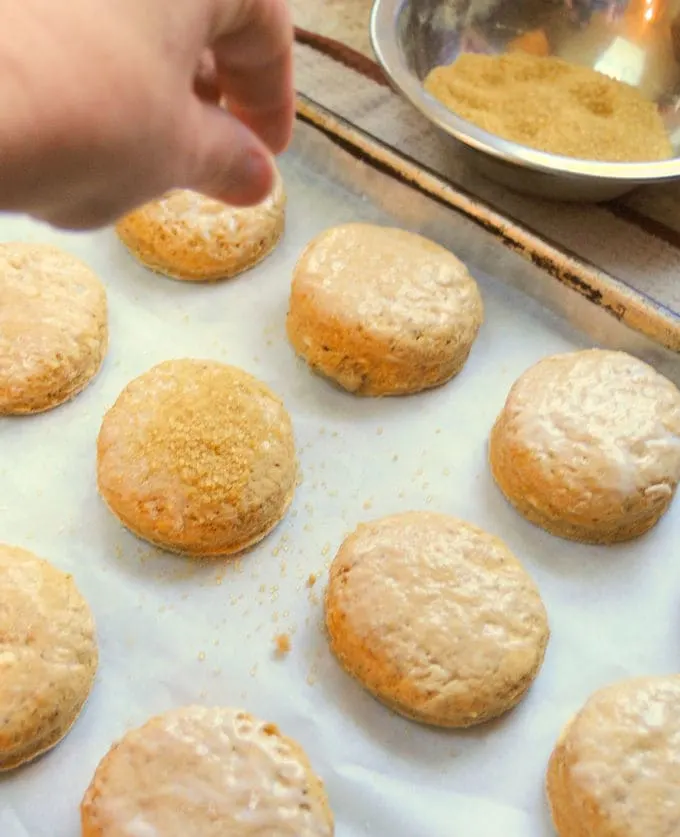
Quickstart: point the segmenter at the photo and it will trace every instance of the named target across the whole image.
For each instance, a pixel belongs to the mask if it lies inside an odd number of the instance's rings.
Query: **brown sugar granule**
[[[674,152],[656,104],[645,99],[637,89],[590,69],[570,64],[558,58],[533,55],[520,51],[498,56],[464,53],[450,66],[434,68],[425,81],[426,90],[459,116],[500,137],[547,152],[580,159],[616,162],[656,161],[670,158]]]
[[[317,575],[313,573],[311,573],[308,578],[307,581],[307,587],[312,588],[316,583],[317,579]]]
[[[284,656],[291,652],[291,644],[290,635],[283,633],[285,634],[280,634],[275,637],[275,641],[276,649],[277,656]]]

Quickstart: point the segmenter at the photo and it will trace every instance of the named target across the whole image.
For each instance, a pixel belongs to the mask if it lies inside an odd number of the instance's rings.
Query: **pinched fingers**
[[[285,149],[290,139],[294,115],[293,64],[292,56],[293,28],[286,0],[215,0],[215,15],[212,38],[219,88],[228,101],[229,111],[253,131],[265,143],[272,153],[279,153]]]

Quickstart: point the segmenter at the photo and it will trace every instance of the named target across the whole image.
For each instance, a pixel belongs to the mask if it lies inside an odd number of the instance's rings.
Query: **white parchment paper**
[[[0,238],[54,242],[87,260],[105,280],[110,299],[111,347],[102,375],[74,402],[41,417],[0,421],[0,541],[26,547],[74,574],[96,615],[101,648],[100,672],[91,699],[73,731],[56,750],[25,769],[0,778],[0,837],[78,837],[78,805],[100,758],[125,730],[168,708],[190,703],[236,705],[274,722],[304,745],[329,791],[340,837],[546,837],[552,833],[543,793],[544,766],[562,725],[595,688],[623,676],[677,671],[680,658],[680,506],[678,502],[652,534],[629,545],[609,549],[584,547],[557,540],[519,519],[494,487],[486,463],[486,437],[513,381],[540,357],[583,345],[566,324],[502,282],[477,271],[486,306],[486,323],[461,377],[439,391],[404,400],[360,400],[335,390],[296,361],[285,339],[284,325],[291,271],[301,249],[314,234],[335,223],[357,219],[389,221],[372,203],[340,189],[322,174],[311,173],[295,150],[281,163],[290,199],[288,230],[281,247],[265,264],[236,281],[210,286],[183,285],[151,274],[135,264],[110,230],[91,235],[63,235],[19,218],[0,221]],[[463,733],[436,731],[405,721],[378,704],[342,672],[329,653],[322,629],[322,598],[327,567],[343,537],[362,520],[411,508],[453,513],[505,538],[539,583],[551,618],[552,636],[544,668],[521,707],[498,722]],[[95,484],[95,441],[103,414],[129,380],[166,358],[211,357],[241,366],[264,380],[282,395],[293,417],[304,478],[288,518],[259,548],[236,562],[195,563],[150,549],[123,530],[98,499]],[[283,661],[275,658],[274,637],[289,632],[293,650]],[[309,573],[320,574],[315,587],[307,588]]]

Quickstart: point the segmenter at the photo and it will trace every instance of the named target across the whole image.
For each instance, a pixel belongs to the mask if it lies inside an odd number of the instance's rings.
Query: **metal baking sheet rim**
[[[297,93],[297,119],[314,127],[360,160],[466,217],[493,236],[503,245],[537,266],[550,278],[572,290],[611,317],[674,353],[680,353],[680,317],[671,310],[608,273],[562,249],[528,228],[503,215],[493,207],[445,181],[425,167],[393,149],[308,97]]]

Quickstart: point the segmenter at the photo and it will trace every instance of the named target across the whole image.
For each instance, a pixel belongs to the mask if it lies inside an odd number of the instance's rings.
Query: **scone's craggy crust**
[[[332,837],[335,826],[322,781],[315,775],[305,754],[295,742],[281,735],[275,726],[256,719],[242,711],[224,708],[186,707],[155,718],[142,727],[127,734],[101,762],[81,806],[82,837],[129,837],[133,834],[182,837]]]
[[[543,662],[549,634],[546,612],[536,585],[506,546],[498,539],[462,521],[441,514],[409,512],[362,525],[344,541],[332,565],[325,599],[326,621],[332,649],[345,669],[380,700],[401,714],[424,723],[446,727],[467,727],[501,715],[518,703],[535,678]]]
[[[58,406],[83,390],[100,369],[108,346],[108,317],[106,292],[99,278],[83,263],[71,255],[51,246],[35,244],[9,243],[0,245],[0,415],[38,413]]]
[[[594,694],[564,732],[553,753],[548,767],[547,790],[558,837],[675,837],[680,834],[680,675],[666,677],[632,679],[610,686]]]
[[[331,379],[350,392],[370,396],[409,394],[441,385],[458,373],[467,359],[483,319],[483,305],[477,286],[462,263],[444,248],[420,236],[405,231],[364,224],[348,224],[325,231],[308,245],[295,268],[287,324],[288,337],[297,354],[304,358],[311,368]]]
[[[280,522],[292,501],[297,475],[293,428],[282,402],[262,383],[242,370],[216,362],[185,359],[163,362],[127,385],[105,417],[98,437],[98,482],[100,493],[114,514],[136,535],[168,550],[196,556],[217,556],[237,553],[259,541]]]
[[[98,663],[98,653],[94,622],[90,609],[78,591],[72,578],[23,549],[0,545],[0,771],[13,769],[54,747],[68,732],[78,717],[93,685]]]
[[[234,208],[189,190],[175,190],[129,214],[118,222],[116,229],[120,238],[135,257],[152,270],[173,278],[192,281],[211,281],[233,277],[254,266],[272,252],[284,232],[286,199],[283,183],[277,172],[272,193],[258,206],[246,208]]]
[[[489,455],[493,475],[502,492],[524,517],[555,535],[589,543],[612,543],[631,539],[649,530],[669,507],[680,479],[680,393],[675,385],[646,364],[620,351],[588,350],[548,357],[531,368],[515,383],[491,434]]]

